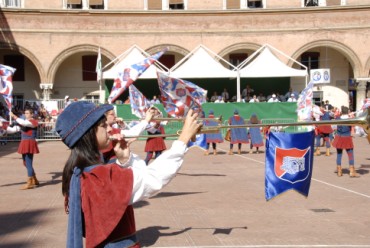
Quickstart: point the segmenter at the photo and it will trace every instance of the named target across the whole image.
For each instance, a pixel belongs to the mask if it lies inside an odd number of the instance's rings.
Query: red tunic
[[[354,149],[353,140],[351,136],[340,136],[336,135],[333,141],[332,146],[339,149]]]
[[[148,152],[162,151],[166,150],[166,146],[164,140],[164,138],[160,137],[157,137],[153,138],[148,138],[146,142],[145,150],[143,151]],[[159,131],[153,134],[164,134],[164,130],[163,126],[159,126]]]
[[[317,128],[317,133],[320,134],[329,134],[333,132],[333,130],[331,126],[332,125],[323,125],[315,127]]]
[[[28,120],[31,122],[34,127],[33,128],[29,127],[22,127],[21,136],[21,141],[18,148],[18,153],[21,154],[38,154],[39,150],[37,145],[36,138],[37,131],[38,121],[33,119]]]
[[[102,247],[106,244],[127,237],[134,235],[136,231],[133,208],[129,204],[132,193],[133,185],[133,174],[131,169],[127,168],[122,168],[115,164],[107,164],[109,165],[99,166],[88,172],[84,172],[81,178],[81,201],[85,227],[86,247]],[[135,247],[139,247],[138,243]]]

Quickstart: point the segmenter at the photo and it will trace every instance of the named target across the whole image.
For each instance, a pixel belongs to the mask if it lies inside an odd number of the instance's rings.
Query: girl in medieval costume
[[[65,197],[65,208],[69,216],[67,238],[67,247],[83,248],[83,237],[85,237],[86,247],[140,247],[136,237],[135,221],[132,204],[152,196],[157,193],[175,177],[183,162],[183,157],[187,150],[187,144],[201,126],[197,120],[197,115],[191,109],[187,115],[182,131],[177,141],[173,142],[172,147],[147,167],[144,161],[130,151],[129,144],[120,135],[116,138],[120,141],[115,144],[116,161],[105,165],[101,158],[100,150],[107,148],[110,142],[109,137],[110,126],[106,120],[105,113],[114,107],[108,104],[97,106],[91,103],[81,101],[73,103],[61,113],[56,124],[56,130],[66,145],[72,150],[64,168],[62,182],[62,191]]]
[[[18,153],[23,155],[22,156],[23,163],[27,170],[27,174],[28,178],[26,184],[19,189],[23,190],[28,189],[32,189],[39,185],[39,181],[36,177],[35,171],[33,167],[33,160],[34,154],[38,154],[39,151],[36,139],[37,133],[38,121],[33,118],[33,113],[34,113],[32,108],[26,108],[24,112],[25,119],[20,118],[10,111],[10,115],[15,122],[14,125],[7,127],[7,133],[21,132],[21,141],[18,148]]]
[[[322,137],[323,139],[326,147],[326,151],[325,155],[330,157],[330,150],[331,144],[330,136],[333,132],[331,125],[321,125],[315,127],[315,137],[316,145],[315,143],[316,149],[314,155],[319,156],[321,155],[320,146],[320,141]],[[331,120],[332,118],[329,111],[326,111],[322,108],[321,108],[323,113],[320,118],[320,120],[325,121]]]
[[[163,151],[167,149],[164,141],[164,137],[155,137],[151,138],[152,137],[148,138],[147,139],[144,151],[147,153],[145,160],[146,164],[150,164],[149,163],[152,158],[155,153],[154,159],[156,159]],[[148,135],[156,135],[165,134],[164,126],[167,122],[156,121],[152,121],[147,128]],[[150,107],[155,111],[154,116],[158,118],[163,117],[163,116],[159,109],[154,106]]]
[[[354,163],[354,147],[352,137],[351,135],[352,127],[350,126],[337,125],[337,132],[334,138],[333,145],[336,148],[337,152],[336,165],[337,163],[337,174],[339,177],[342,176],[342,166],[341,166],[343,151],[345,149],[347,153],[348,156],[350,173],[349,172],[350,177],[357,177],[357,174],[355,170]],[[341,109],[341,115],[339,119],[348,119],[349,109],[348,107],[342,106]]]

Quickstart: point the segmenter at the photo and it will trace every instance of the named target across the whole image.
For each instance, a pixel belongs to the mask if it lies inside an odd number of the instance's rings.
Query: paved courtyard
[[[143,247],[317,247],[370,247],[370,146],[365,138],[355,137],[355,162],[360,178],[349,178],[348,170],[344,170],[344,177],[338,178],[334,172],[336,166],[335,159],[336,155],[315,157],[312,182],[308,198],[293,191],[287,192],[266,203],[264,192],[264,153],[256,154],[247,154],[245,146],[241,155],[227,155],[228,143],[220,144],[219,155],[204,156],[202,150],[195,148],[189,150],[182,168],[175,179],[163,191],[153,198],[137,203],[135,209],[138,235]],[[67,220],[63,205],[64,198],[61,193],[61,180],[62,170],[69,151],[60,141],[39,142],[41,153],[35,156],[35,169],[41,184],[39,188],[23,191],[19,189],[26,179],[26,171],[22,164],[20,155],[16,153],[18,143],[11,143],[0,147],[0,247],[65,247]],[[144,157],[143,141],[136,141],[131,149]],[[343,157],[344,168],[349,168],[346,153]],[[166,140],[168,147],[172,142]]]

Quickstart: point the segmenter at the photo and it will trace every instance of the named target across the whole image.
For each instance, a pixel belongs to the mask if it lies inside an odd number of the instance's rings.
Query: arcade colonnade
[[[25,81],[14,81],[14,93],[29,99],[42,98],[41,84],[52,85],[51,98],[61,99],[66,95],[81,98],[96,94],[98,87],[94,80],[82,80],[81,75],[83,70],[81,61],[83,56],[96,56],[99,48],[101,48],[103,67],[133,45],[137,45],[151,55],[166,46],[170,48],[166,54],[173,55],[175,65],[178,62],[197,46],[203,45],[214,51],[217,55],[230,62],[234,54],[251,54],[265,44],[269,44],[296,60],[301,61],[304,54],[318,54],[318,68],[330,68],[332,81],[328,84],[318,86],[314,90],[322,92],[323,100],[329,100],[334,106],[347,105],[351,89],[356,93],[357,107],[361,107],[361,101],[367,97],[367,82],[369,81],[370,53],[367,48],[369,44],[369,22],[370,7],[332,8],[316,10],[310,10],[309,20],[306,10],[284,9],[277,11],[233,12],[227,11],[220,13],[205,11],[186,13],[144,13],[138,12],[122,13],[46,11],[37,16],[35,10],[19,11],[2,10],[1,15],[3,19],[0,40],[0,63],[4,63],[4,57],[11,55],[24,55]],[[301,91],[305,85],[305,79],[290,78],[290,86],[296,91]],[[282,57],[280,59],[293,68],[302,69]],[[253,20],[260,22],[258,27],[252,25]],[[355,82],[350,86],[349,81]],[[285,94],[285,88],[281,93]]]

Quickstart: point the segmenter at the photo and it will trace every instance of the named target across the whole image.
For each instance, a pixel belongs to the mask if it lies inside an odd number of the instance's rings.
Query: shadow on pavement
[[[222,234],[229,235],[233,229],[248,229],[247,226],[243,227],[224,227],[198,228],[188,227],[184,229],[177,231],[167,233],[165,232],[161,232],[161,231],[170,229],[169,227],[157,226],[151,226],[153,227],[148,227],[140,230],[137,232],[137,236],[142,246],[150,246],[154,245],[159,238],[165,236],[173,236],[181,234],[188,231],[193,230],[191,229],[197,230],[201,229],[202,230],[214,230],[213,235]]]
[[[33,211],[28,211],[24,212],[24,211],[12,213],[0,214],[0,237],[16,232],[20,231],[23,229],[36,225],[38,220],[39,216],[43,215],[47,210],[35,210]],[[26,244],[21,244],[17,243],[18,247],[26,247]],[[11,247],[7,245],[5,246],[2,247]],[[11,245],[13,244],[8,244]]]
[[[5,145],[3,145],[1,146],[0,157],[1,157],[17,152],[19,144],[19,142],[9,142]]]
[[[152,197],[151,198],[151,199],[158,198],[169,197],[185,195],[196,194],[205,193],[203,192],[162,192]]]
[[[173,232],[167,233],[160,232],[163,230],[167,230],[171,229],[169,227],[157,226],[151,226],[153,227],[148,227],[137,231],[137,236],[139,241],[142,246],[150,246],[154,245],[159,238],[159,237],[166,236],[173,236],[181,234],[191,229],[190,227],[185,229]]]

